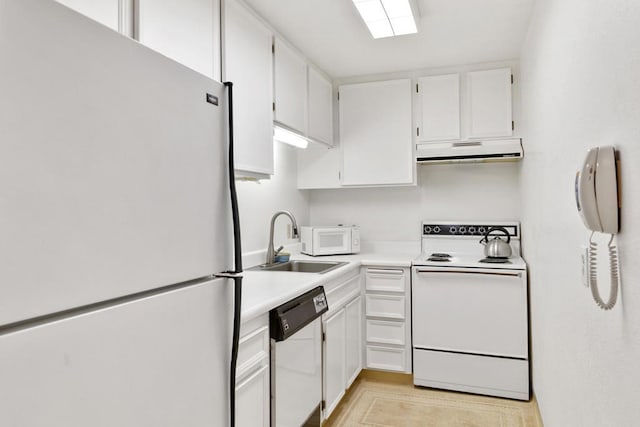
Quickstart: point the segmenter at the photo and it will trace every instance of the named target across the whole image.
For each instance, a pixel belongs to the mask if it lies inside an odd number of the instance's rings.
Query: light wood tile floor
[[[542,427],[535,398],[527,402],[432,389],[413,386],[411,375],[391,374],[365,370],[349,389],[339,405],[322,427],[374,426],[379,427],[447,427],[451,426],[474,427]]]

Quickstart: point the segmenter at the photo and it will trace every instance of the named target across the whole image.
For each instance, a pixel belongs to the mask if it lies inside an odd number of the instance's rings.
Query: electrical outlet
[[[287,239],[292,239],[292,224],[287,224],[286,227],[286,235]]]
[[[589,287],[589,250],[587,246],[581,246],[581,257],[582,275],[581,273],[582,279],[582,283],[585,287]]]

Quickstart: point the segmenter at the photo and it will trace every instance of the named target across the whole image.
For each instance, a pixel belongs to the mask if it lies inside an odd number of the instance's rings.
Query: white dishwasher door
[[[321,320],[318,318],[285,340],[275,343],[275,395],[271,397],[275,400],[275,427],[301,427],[322,401]]]
[[[414,267],[412,284],[413,348],[476,354],[503,356],[526,359],[528,355],[528,327],[526,271],[502,270]]]

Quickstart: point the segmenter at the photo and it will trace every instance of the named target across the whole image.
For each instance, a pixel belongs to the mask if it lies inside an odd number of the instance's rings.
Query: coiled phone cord
[[[597,284],[597,243],[593,241],[594,232],[592,231],[589,242],[589,282],[592,295],[597,305],[604,310],[611,310],[615,305],[617,300],[619,275],[618,274],[618,255],[616,246],[612,244],[614,237],[612,233],[608,244],[610,267],[610,283],[611,285],[609,299],[605,304],[600,295]]]

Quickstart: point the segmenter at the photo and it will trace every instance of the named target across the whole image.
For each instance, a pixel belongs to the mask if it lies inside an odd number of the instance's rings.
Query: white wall
[[[418,167],[418,187],[316,190],[310,191],[311,223],[315,225],[328,225],[340,223],[360,225],[362,241],[420,241],[420,222],[425,219],[448,220],[520,220],[519,173],[521,163],[498,163],[472,164],[423,165]]]
[[[297,173],[297,165],[296,148],[280,143],[274,143],[274,174],[270,180],[265,180],[258,182],[237,182],[238,198],[240,213],[243,253],[265,250],[267,248],[270,222],[272,215],[279,210],[289,210],[300,224],[305,224],[309,222],[309,198],[307,192],[296,189]],[[273,243],[277,246],[296,242],[286,238],[287,226],[290,222],[286,216],[282,216],[277,219]]]
[[[522,169],[522,214],[524,255],[530,266],[533,373],[533,384],[545,426],[638,426],[640,415],[640,255],[640,169],[637,164],[640,157],[640,4],[637,0],[538,0],[521,60],[523,114],[525,120],[523,132],[528,150]],[[609,313],[596,307],[587,288],[581,284],[580,249],[589,237],[576,211],[573,193],[573,179],[588,147],[615,143],[621,154],[622,194],[621,231],[618,237],[622,284],[618,305]],[[603,285],[600,292],[608,296],[608,288]],[[601,261],[600,270],[609,267]]]

